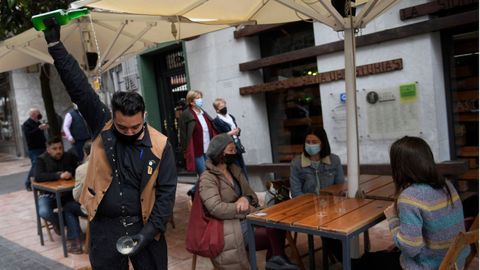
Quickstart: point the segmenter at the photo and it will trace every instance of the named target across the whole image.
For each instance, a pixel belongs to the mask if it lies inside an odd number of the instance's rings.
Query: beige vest
[[[85,181],[80,198],[80,203],[86,208],[90,222],[95,217],[96,211],[111,183],[112,179],[112,169],[106,155],[102,138],[100,134],[95,139],[92,144],[89,164]],[[147,127],[151,139],[152,145],[151,149],[154,155],[160,160],[158,163],[147,184],[141,193],[141,198],[142,220],[144,224],[147,222],[155,202],[155,187],[156,181],[159,171],[159,166],[161,162],[161,158],[167,142],[167,137],[162,134],[150,126]],[[109,130],[112,126],[111,119],[105,126],[102,131]],[[90,192],[89,188],[95,192],[95,195]]]

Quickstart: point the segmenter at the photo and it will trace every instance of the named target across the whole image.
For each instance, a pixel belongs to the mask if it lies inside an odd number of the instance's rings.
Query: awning
[[[228,27],[230,25],[212,25],[207,22],[193,22],[181,16],[162,16],[136,15],[106,12],[98,12],[94,11],[88,15],[80,18],[61,28],[61,40],[85,70],[87,59],[86,52],[98,52],[98,65],[91,73],[103,72],[118,63],[119,58],[134,55],[159,43],[187,38]],[[53,60],[48,53],[46,43],[43,37],[43,33],[31,29],[0,43],[0,73],[32,65],[38,63],[53,63]]]

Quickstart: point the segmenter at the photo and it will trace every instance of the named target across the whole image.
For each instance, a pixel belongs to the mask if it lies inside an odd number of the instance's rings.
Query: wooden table
[[[321,194],[323,195],[306,194],[251,214],[247,216],[248,232],[248,243],[251,269],[257,269],[256,262],[255,241],[253,227],[258,226],[270,227],[285,230],[304,233],[308,234],[308,239],[310,259],[310,269],[315,269],[315,265],[313,251],[313,235],[318,235],[324,237],[341,240],[342,244],[343,260],[343,265],[344,269],[351,269],[350,256],[350,247],[349,243],[352,238],[367,230],[385,218],[383,212],[392,202],[387,201],[366,199],[354,199],[336,196]],[[327,200],[326,215],[322,216],[318,215],[315,205],[316,199],[323,198]],[[341,203],[345,211],[340,213],[337,208]],[[324,259],[326,254],[326,248],[323,249]]]
[[[360,175],[359,182],[359,189],[365,192],[365,197],[371,199],[384,200],[389,201],[393,201],[395,197],[395,186],[393,180],[391,176],[381,175]],[[335,195],[339,195],[343,194],[347,191],[348,185],[346,180],[344,183],[340,184],[332,185],[326,188],[320,190],[321,193],[331,194]]]
[[[41,224],[38,207],[38,191],[43,191],[50,192],[55,194],[58,212],[59,220],[59,224],[62,242],[63,247],[64,257],[68,256],[67,252],[65,232],[62,207],[61,200],[61,193],[66,192],[71,192],[75,185],[75,180],[66,180],[60,179],[60,180],[41,182],[32,181],[32,188],[33,190],[35,203],[37,220],[37,229],[40,236],[41,245],[44,245],[43,233],[41,228]]]

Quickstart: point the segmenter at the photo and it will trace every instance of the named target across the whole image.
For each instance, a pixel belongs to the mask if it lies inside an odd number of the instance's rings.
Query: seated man
[[[62,179],[72,179],[77,165],[78,161],[75,155],[68,153],[64,153],[62,140],[56,136],[47,140],[47,151],[37,158],[35,173],[35,181],[39,182],[54,181]],[[80,239],[81,229],[79,224],[78,213],[80,213],[80,205],[73,200],[71,193],[64,193],[62,196],[62,203],[65,223],[67,227],[67,238],[69,242],[68,252],[75,254],[82,253],[81,243]],[[55,194],[48,192],[42,192],[38,199],[38,210],[41,217],[52,223],[56,233],[60,235],[58,214],[53,212],[56,204]]]

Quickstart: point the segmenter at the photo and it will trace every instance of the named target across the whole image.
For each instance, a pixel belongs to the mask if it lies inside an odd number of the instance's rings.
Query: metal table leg
[[[254,225],[247,220],[247,225],[248,229],[247,233],[248,241],[248,246],[250,265],[250,269],[255,270],[257,269],[256,254],[255,238],[254,229]]]
[[[323,258],[322,257],[323,263],[323,268],[324,270],[328,270],[329,268],[329,262],[328,245],[328,241],[323,241],[326,238],[322,238],[322,254]]]
[[[61,201],[61,193],[56,191],[55,196],[56,194],[57,210],[58,208],[59,224],[62,242],[64,254],[64,257],[68,257],[67,252],[66,242],[65,231],[63,216],[63,211]]]
[[[371,247],[370,245],[369,232],[367,229],[364,233],[364,250],[365,252],[369,252]]]
[[[343,238],[342,237],[342,241],[343,259],[343,269],[346,270],[350,270],[351,268],[350,249],[350,239],[347,237]]]

